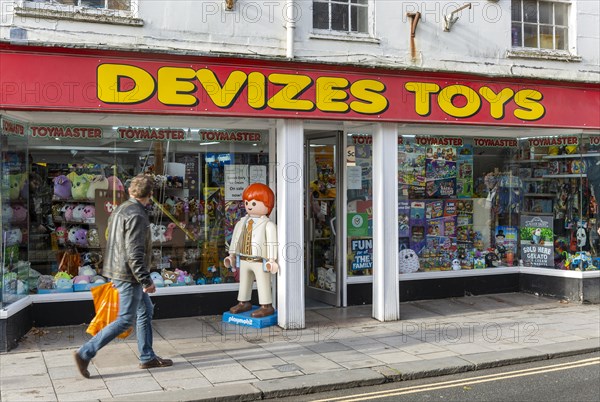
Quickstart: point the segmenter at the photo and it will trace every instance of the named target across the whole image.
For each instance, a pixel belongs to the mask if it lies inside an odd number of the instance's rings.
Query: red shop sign
[[[275,118],[297,118],[432,123],[484,124],[547,127],[600,128],[600,86],[592,84],[558,83],[473,77],[458,75],[335,67],[324,65],[259,61],[255,60],[210,58],[155,55],[66,49],[34,51],[4,44],[0,49],[0,107],[5,109],[60,110],[156,114],[217,115]]]

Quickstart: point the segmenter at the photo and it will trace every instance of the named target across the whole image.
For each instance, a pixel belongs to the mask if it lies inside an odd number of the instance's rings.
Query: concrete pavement
[[[277,327],[254,329],[221,323],[221,316],[195,317],[154,321],[154,346],[158,355],[175,360],[172,368],[139,370],[135,337],[113,342],[102,350],[90,365],[91,380],[80,377],[75,367],[72,354],[88,337],[83,326],[33,329],[15,350],[0,355],[0,401],[67,401],[71,400],[136,401],[256,400],[461,372],[600,350],[600,306],[575,304],[519,293],[504,294],[401,303],[401,321],[382,323],[371,318],[371,305],[345,308],[322,308],[306,311],[306,329],[285,331]]]

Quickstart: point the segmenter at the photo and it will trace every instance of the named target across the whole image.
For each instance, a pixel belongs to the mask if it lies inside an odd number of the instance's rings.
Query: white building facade
[[[596,197],[600,197],[600,80],[600,5],[593,1],[498,0],[463,3],[448,1],[305,0],[270,1],[0,0],[0,62],[2,134],[3,278],[0,324],[5,349],[11,349],[10,334],[28,326],[86,322],[92,313],[88,286],[77,286],[82,266],[100,270],[109,201],[116,205],[123,194],[117,184],[108,191],[59,197],[55,191],[58,176],[77,183],[116,177],[122,184],[141,171],[163,176],[164,186],[152,215],[156,228],[152,269],[167,285],[155,295],[160,317],[219,314],[235,302],[238,276],[222,264],[235,222],[243,213],[240,188],[256,180],[272,186],[278,200],[271,217],[278,222],[280,271],[272,280],[280,327],[303,328],[306,308],[315,305],[373,304],[373,317],[381,321],[401,319],[400,301],[510,291],[533,291],[580,301],[598,302],[600,246]],[[67,319],[49,311],[59,301],[76,307]],[[39,176],[48,193],[26,191],[29,181]],[[67,270],[72,280],[59,290],[56,274]],[[95,208],[95,216],[72,216],[77,208]]]

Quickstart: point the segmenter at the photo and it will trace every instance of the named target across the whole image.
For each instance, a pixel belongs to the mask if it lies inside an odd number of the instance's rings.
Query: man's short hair
[[[154,178],[150,175],[140,174],[132,179],[129,187],[129,191],[130,195],[136,198],[144,198],[152,195],[154,187]]]

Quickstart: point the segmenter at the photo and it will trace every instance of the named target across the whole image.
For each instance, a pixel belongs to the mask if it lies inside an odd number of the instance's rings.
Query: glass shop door
[[[317,307],[322,303],[335,306],[341,306],[342,282],[341,251],[342,233],[340,229],[341,223],[336,213],[340,210],[340,189],[342,184],[340,164],[343,154],[340,144],[343,139],[341,131],[315,134],[306,134],[305,141],[305,170],[306,174],[305,225],[305,294],[307,307]]]

